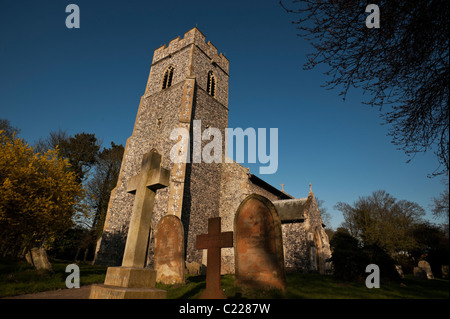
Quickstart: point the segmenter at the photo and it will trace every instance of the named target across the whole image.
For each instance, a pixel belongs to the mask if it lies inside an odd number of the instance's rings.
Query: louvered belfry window
[[[216,83],[214,75],[212,71],[209,71],[208,74],[207,91],[207,93],[211,95],[213,97],[215,97],[216,89]]]
[[[169,66],[166,70],[164,74],[162,86],[162,89],[165,89],[171,86],[172,85],[172,81],[173,77],[174,68],[173,66]]]

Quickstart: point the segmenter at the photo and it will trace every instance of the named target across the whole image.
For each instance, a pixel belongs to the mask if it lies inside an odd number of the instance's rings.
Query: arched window
[[[216,83],[214,75],[212,71],[209,71],[208,74],[207,89],[207,93],[211,95],[213,97],[215,97],[216,89]]]
[[[162,89],[165,89],[171,86],[172,85],[172,81],[173,77],[174,68],[173,66],[169,66],[166,70],[164,74],[162,86]]]

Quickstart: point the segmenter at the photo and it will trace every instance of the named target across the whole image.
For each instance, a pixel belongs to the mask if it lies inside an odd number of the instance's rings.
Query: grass
[[[4,259],[0,261],[0,297],[14,296],[16,295],[33,293],[57,289],[66,289],[65,279],[69,275],[65,270],[67,265],[73,263],[69,261],[51,261],[53,271],[36,270],[25,261],[15,261]],[[94,283],[100,283],[104,282],[107,267],[99,266],[94,266],[82,263],[78,263],[80,270],[80,286],[87,285]]]
[[[411,275],[407,275],[402,281],[403,285],[397,282],[380,282],[380,288],[374,288],[370,289],[366,287],[364,282],[342,282],[331,276],[323,276],[316,274],[301,274],[287,277],[287,283],[288,287],[286,295],[287,298],[336,299],[414,299],[419,298],[432,299],[449,298],[449,281],[440,279],[432,280],[424,280],[416,278]]]
[[[324,276],[317,274],[287,274],[287,290],[284,294],[278,291],[244,290],[234,286],[234,275],[224,275],[221,279],[222,288],[230,299],[362,299],[434,299],[449,298],[449,281],[440,279],[430,280],[422,280],[407,275],[403,281],[403,287],[398,283],[381,281],[380,288],[367,289],[364,282],[342,282],[331,276]],[[72,262],[52,261],[53,272],[35,270],[24,261],[0,260],[0,297],[4,297],[57,289],[65,289],[65,279],[70,274],[65,272],[65,267]],[[167,299],[197,299],[206,287],[205,276],[187,276],[185,285],[168,285],[157,284],[156,288],[167,290]],[[80,285],[86,285],[105,282],[106,267],[96,266],[80,263]]]
[[[234,275],[226,275],[221,277],[221,283],[227,297],[231,299],[348,299],[449,299],[449,281],[440,279],[430,280],[417,279],[412,276],[407,275],[403,281],[403,285],[395,282],[385,282],[381,281],[380,288],[367,289],[364,282],[343,282],[338,280],[332,276],[325,276],[317,274],[287,274],[287,291],[283,293],[279,291],[243,290],[234,286]],[[206,287],[205,276],[188,276],[185,285],[167,285],[157,284],[157,288],[163,289],[167,290],[167,299],[197,299]]]

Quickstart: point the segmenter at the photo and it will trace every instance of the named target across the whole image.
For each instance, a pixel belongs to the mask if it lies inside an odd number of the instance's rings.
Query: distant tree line
[[[344,221],[332,236],[330,243],[332,250],[332,259],[336,277],[347,280],[353,280],[366,276],[365,267],[372,262],[380,267],[381,276],[391,280],[400,279],[394,265],[401,265],[404,273],[411,273],[420,260],[425,260],[429,262],[435,276],[441,276],[441,265],[448,265],[450,260],[448,222],[440,225],[431,223],[422,218],[425,214],[425,210],[416,203],[405,200],[398,200],[384,190],[374,191],[371,195],[361,197],[352,205],[341,202],[337,203],[335,208],[343,213]],[[434,199],[432,210],[436,216],[446,215],[448,221],[448,189],[438,197]]]
[[[69,260],[92,260],[96,242],[102,232],[111,190],[115,187],[120,169],[124,148],[112,142],[110,147],[102,147],[101,143],[94,134],[83,132],[71,136],[64,130],[50,132],[48,136],[40,139],[33,147],[17,136],[21,131],[4,118],[0,120],[0,256],[23,257],[32,247],[44,247],[52,257]]]

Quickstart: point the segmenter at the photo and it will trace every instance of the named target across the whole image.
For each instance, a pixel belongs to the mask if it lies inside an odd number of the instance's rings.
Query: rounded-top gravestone
[[[167,284],[185,283],[185,279],[184,274],[185,270],[184,253],[184,232],[181,220],[176,215],[165,215],[159,222],[156,229],[155,240],[154,268],[157,272],[155,281]]]
[[[282,239],[281,222],[275,207],[268,199],[263,196],[256,194],[252,194],[243,200],[236,212],[234,224],[235,246],[235,285],[244,288],[269,289],[275,289],[286,290],[286,285]]]

